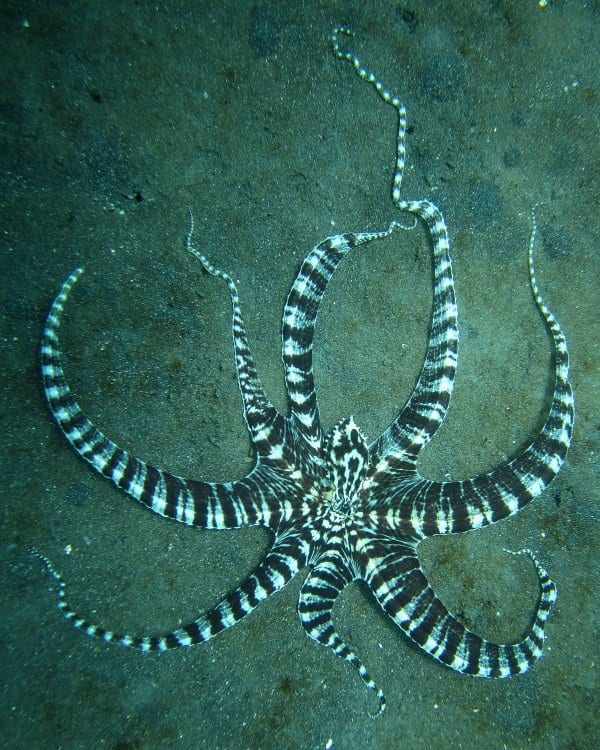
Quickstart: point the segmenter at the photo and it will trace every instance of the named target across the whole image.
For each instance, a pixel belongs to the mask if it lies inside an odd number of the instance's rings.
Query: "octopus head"
[[[329,505],[331,510],[351,517],[357,495],[365,478],[369,463],[369,453],[366,441],[352,416],[351,416],[340,421],[328,435],[325,450],[325,459],[332,488],[332,493]]]

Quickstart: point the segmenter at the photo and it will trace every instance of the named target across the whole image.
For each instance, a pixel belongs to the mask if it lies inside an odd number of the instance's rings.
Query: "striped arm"
[[[48,570],[58,583],[57,606],[63,615],[73,626],[87,635],[109,643],[134,648],[142,652],[160,652],[182,647],[187,647],[210,640],[219,633],[234,625],[255,609],[262,600],[283,588],[307,562],[300,539],[289,539],[275,544],[254,572],[245,582],[205,614],[188,624],[163,635],[141,636],[119,634],[90,622],[72,610],[66,599],[66,588],[63,578],[47,557],[35,550],[30,551],[45,563]]]
[[[330,39],[335,56],[350,63],[359,77],[372,85],[380,98],[396,110],[398,117],[398,126],[396,144],[396,158],[393,177],[392,198],[397,205],[400,201],[401,186],[404,174],[406,154],[405,140],[407,123],[407,114],[406,109],[398,97],[382,84],[374,72],[367,70],[356,55],[350,51],[341,49],[339,39],[341,34],[350,37],[354,37],[354,33],[349,27],[341,26],[335,28],[331,34]]]
[[[332,652],[353,666],[366,686],[376,694],[379,704],[375,716],[384,712],[386,705],[385,695],[372,679],[363,664],[336,632],[332,620],[332,609],[336,598],[347,585],[353,581],[355,577],[341,552],[330,549],[315,565],[304,582],[299,598],[298,611],[302,625],[310,638],[329,648]]]
[[[409,201],[401,198],[401,188],[404,174],[406,157],[405,139],[408,113],[399,98],[383,85],[374,72],[367,70],[355,54],[341,49],[339,39],[341,34],[352,37],[353,31],[346,27],[338,27],[332,32],[331,39],[334,55],[350,63],[359,77],[371,84],[381,99],[396,110],[398,117],[396,152],[392,190],[392,199],[399,209],[408,211],[419,217],[426,225],[433,244],[434,276],[434,298],[429,343],[422,371],[412,396],[398,416],[371,447],[371,455],[374,463],[381,462],[379,469],[382,474],[393,473],[393,461],[401,456],[415,461],[418,451],[429,442],[441,424],[447,412],[457,366],[458,346],[458,322],[448,234],[442,212],[429,200]],[[390,456],[390,463],[384,460]]]
[[[406,480],[405,485],[398,483],[399,517],[405,519],[410,516],[424,535],[460,532],[485,526],[512,515],[542,493],[560,470],[570,446],[574,420],[574,398],[569,380],[569,360],[566,339],[555,317],[546,305],[539,291],[536,279],[533,258],[536,227],[535,218],[529,246],[528,261],[531,289],[536,304],[552,337],[555,363],[555,382],[553,398],[547,418],[538,436],[524,452],[502,467],[473,479],[449,482],[432,482],[419,478]]]
[[[253,483],[212,483],[189,480],[167,473],[132,456],[103,435],[83,413],[74,398],[66,381],[60,357],[58,333],[63,309],[70,291],[82,272],[80,267],[67,278],[51,307],[44,328],[41,349],[41,368],[43,387],[49,407],[61,430],[76,452],[100,474],[106,477],[116,486],[157,514],[179,521],[187,525],[208,528],[231,528],[264,522],[270,511],[260,495],[252,492]]]
[[[236,286],[230,275],[211,264],[204,254],[194,247],[192,241],[194,229],[193,217],[190,213],[190,228],[186,241],[187,250],[199,260],[206,271],[213,276],[223,279],[228,286],[232,305],[232,332],[238,383],[242,397],[244,416],[254,444],[259,451],[268,449],[271,443],[271,434],[273,430],[280,430],[282,418],[275,409],[263,390],[249,346],[241,311],[239,298]]]
[[[398,483],[396,496],[397,508],[394,512],[394,522],[401,527],[408,517],[421,536],[457,533],[480,528],[514,515],[535,498],[541,495],[560,469],[568,450],[567,433],[559,441],[545,429],[524,453],[506,465],[491,472],[469,480],[446,482],[434,482],[419,478]],[[562,429],[562,418],[556,418],[556,430]],[[390,492],[390,504],[394,504],[393,496]],[[550,417],[546,424],[551,430],[550,423]],[[564,410],[564,404],[559,402]]]
[[[457,368],[459,339],[457,309],[451,259],[449,252],[449,237],[442,213],[432,202],[423,201],[399,201],[398,206],[422,218],[432,239],[433,253],[434,291],[429,341],[425,359],[419,378],[411,397],[395,419],[371,447],[371,459],[375,469],[373,477],[374,484],[378,482],[378,476],[383,475],[388,480],[394,473],[395,463],[402,458],[403,469],[407,461],[415,464],[418,453],[433,437],[445,418],[452,393]]]
[[[545,625],[552,606],[557,597],[556,586],[530,550],[522,550],[514,554],[527,554],[535,564],[540,586],[540,595],[532,626],[523,640],[514,644],[497,644],[482,638],[471,631],[450,614],[441,601],[436,597],[419,564],[416,554],[408,547],[387,539],[380,538],[373,542],[362,574],[382,608],[391,618],[417,645],[436,659],[457,672],[485,678],[501,678],[525,672],[542,655]]]
[[[566,456],[570,442],[573,422],[573,404],[570,387],[555,393],[550,413],[541,432],[532,444],[519,456],[506,465],[486,474],[468,480],[445,482],[435,482],[416,477],[397,483],[395,493],[388,491],[389,504],[396,504],[393,523],[402,527],[409,518],[413,527],[423,536],[457,533],[486,526],[513,515],[542,493],[560,470]]]
[[[352,233],[326,238],[311,251],[302,264],[290,291],[284,309],[282,325],[282,357],[293,425],[308,442],[316,452],[320,449],[323,439],[314,384],[312,354],[315,325],[320,304],[329,281],[344,256],[356,246],[389,236],[400,224],[394,220],[386,230],[376,232]]]

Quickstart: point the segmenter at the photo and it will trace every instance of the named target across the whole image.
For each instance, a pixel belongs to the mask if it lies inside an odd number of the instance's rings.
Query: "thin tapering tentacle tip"
[[[80,266],[72,271],[69,275],[63,282],[59,293],[57,297],[54,301],[54,306],[64,304],[64,301],[70,292],[72,288],[84,272],[84,267]]]
[[[531,215],[535,217],[537,209],[542,206],[549,205],[554,201],[551,200],[540,200],[534,204],[531,210]]]
[[[503,548],[503,551],[513,556],[525,556],[530,558],[537,570],[539,575],[544,574],[547,576],[547,572],[543,569],[539,562],[537,558],[534,554],[531,549],[527,548],[522,548],[518,550],[511,550],[507,548]]]
[[[358,665],[358,670],[361,678],[368,689],[376,694],[378,705],[377,709],[369,714],[372,718],[376,718],[380,716],[385,712],[387,703],[384,693],[372,679],[362,665]]]
[[[191,207],[188,207],[189,223],[189,227],[186,239],[188,246],[191,242],[192,237],[194,232],[194,216]]]
[[[67,279],[66,283],[72,285],[80,278],[84,271],[84,267],[80,266],[73,270]]]
[[[523,548],[519,550],[515,551],[504,548],[502,550],[514,556],[528,556],[534,565],[544,593],[548,601],[552,604],[557,600],[558,594],[558,590],[556,585],[549,575],[547,571],[540,562],[532,550],[528,548]]]
[[[25,551],[29,553],[31,555],[38,558],[43,561],[46,562],[46,558],[37,548],[29,546],[27,546],[26,548],[25,546]]]
[[[526,556],[530,558],[536,567],[541,567],[537,558],[533,552],[530,548],[522,548],[518,550],[511,550],[507,548],[503,548],[503,551],[510,555],[517,556]]]
[[[526,552],[525,548],[515,551],[516,550],[511,550],[507,548],[502,548],[505,553],[515,556],[524,554]]]
[[[330,35],[330,41],[335,55],[339,58],[343,58],[348,57],[349,53],[340,48],[340,41],[339,37],[343,34],[349,37],[354,37],[355,35],[354,31],[349,27],[345,26],[338,26],[333,29]]]
[[[385,713],[387,704],[385,696],[383,692],[378,688],[374,688],[377,695],[378,703],[378,709],[370,714],[371,718],[375,719],[381,717]]]
[[[387,231],[391,234],[391,233],[397,229],[408,231],[412,231],[418,226],[418,222],[417,218],[413,215],[411,224],[406,224],[401,221],[397,219],[392,220]]]
[[[36,548],[28,546],[24,547],[25,552],[33,556],[37,556],[38,552]]]
[[[58,580],[60,580],[60,575],[53,566],[51,562],[47,556],[40,552],[37,548],[33,547],[25,547],[26,551],[35,557],[42,561],[42,562],[48,571],[52,576]]]
[[[338,35],[343,34],[351,37],[355,37],[355,32],[351,27],[344,25],[340,25],[335,27],[334,27],[331,33],[330,37],[333,42],[337,40]]]

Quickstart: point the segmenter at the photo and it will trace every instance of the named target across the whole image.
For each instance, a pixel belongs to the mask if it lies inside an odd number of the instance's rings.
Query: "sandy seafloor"
[[[425,2],[122,2],[5,2],[0,9],[2,58],[1,303],[2,339],[2,597],[0,745],[4,748],[214,749],[591,748],[600,746],[598,667],[599,494],[598,487],[599,82],[600,2],[557,1],[542,9],[533,0]],[[461,329],[460,363],[450,415],[419,464],[426,477],[466,477],[499,465],[527,445],[543,422],[552,389],[550,342],[527,287],[526,255],[531,207],[540,202],[537,265],[541,289],[567,334],[578,410],[572,450],[555,484],[520,515],[488,529],[422,545],[422,561],[442,600],[480,634],[499,641],[519,640],[534,610],[538,587],[532,565],[501,550],[526,546],[535,549],[559,586],[559,600],[548,624],[546,653],[527,675],[498,682],[454,674],[409,644],[360,585],[348,587],[336,605],[336,625],[387,694],[388,712],[377,721],[368,717],[376,703],[351,668],[306,637],[295,612],[302,575],[234,628],[202,646],[153,657],[94,641],[71,628],[56,612],[54,582],[26,549],[31,544],[50,556],[67,581],[70,601],[86,616],[117,631],[159,633],[197,617],[244,578],[268,548],[267,534],[256,529],[205,533],[156,518],[96,477],[67,446],[46,410],[40,389],[37,352],[44,312],[63,278],[80,263],[87,269],[67,307],[61,336],[69,382],[87,414],[118,443],[148,461],[186,476],[222,480],[243,476],[251,464],[231,352],[229,299],[223,283],[207,276],[183,247],[190,207],[196,218],[197,243],[238,282],[250,341],[265,388],[280,410],[286,407],[280,360],[280,317],[285,296],[302,259],[314,244],[333,232],[381,229],[398,213],[388,198],[395,147],[395,114],[330,51],[327,34],[340,21],[357,29],[354,49],[405,102],[410,113],[405,197],[430,197],[442,207],[451,233]],[[351,412],[372,440],[394,416],[414,385],[424,355],[431,301],[431,258],[421,227],[361,249],[338,269],[323,304],[314,347],[317,385],[325,428]]]

